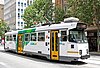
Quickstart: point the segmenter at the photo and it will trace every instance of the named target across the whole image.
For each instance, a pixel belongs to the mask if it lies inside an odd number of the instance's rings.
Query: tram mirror
[[[62,34],[58,33],[58,37],[61,37],[61,35]]]

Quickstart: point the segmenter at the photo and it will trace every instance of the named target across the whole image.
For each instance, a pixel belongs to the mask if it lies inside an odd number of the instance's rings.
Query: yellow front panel
[[[52,51],[52,60],[58,60],[59,59],[58,56],[58,52],[54,51]]]

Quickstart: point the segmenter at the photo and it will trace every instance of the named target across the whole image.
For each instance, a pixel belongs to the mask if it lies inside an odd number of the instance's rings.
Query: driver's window
[[[69,42],[76,42],[76,40],[75,35],[73,31],[70,31],[69,34]]]

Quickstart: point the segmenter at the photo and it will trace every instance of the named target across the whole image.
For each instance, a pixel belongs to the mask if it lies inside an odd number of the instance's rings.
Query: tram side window
[[[31,41],[36,41],[36,33],[32,33],[31,36]]]
[[[9,36],[6,36],[6,40],[9,41]]]
[[[12,35],[10,35],[9,40],[10,41],[12,41]]]
[[[38,41],[45,41],[45,32],[40,32],[42,33],[38,33]]]
[[[25,41],[30,41],[30,34],[25,34]]]
[[[67,41],[67,31],[61,31],[61,41]]]
[[[13,35],[13,40],[16,41],[16,35]]]

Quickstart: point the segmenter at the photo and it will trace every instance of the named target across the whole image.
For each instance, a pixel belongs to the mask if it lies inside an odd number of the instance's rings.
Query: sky
[[[0,0],[0,4],[4,4],[4,0]]]

